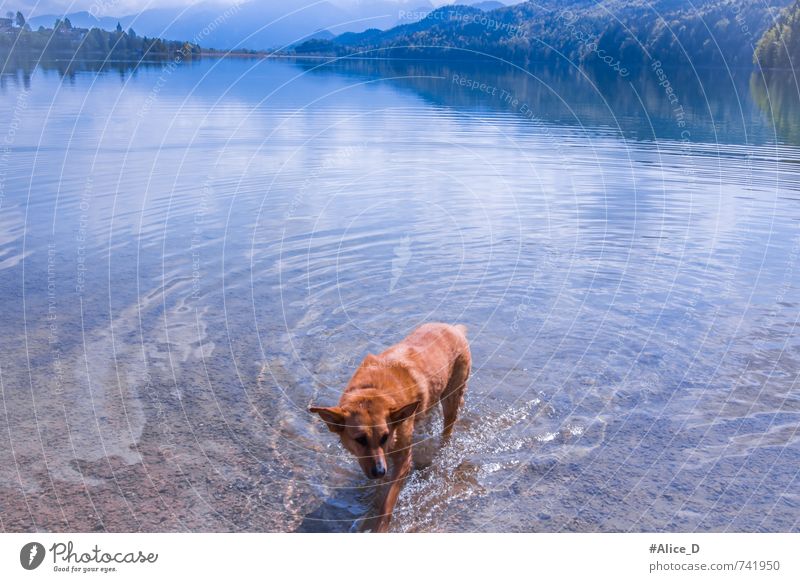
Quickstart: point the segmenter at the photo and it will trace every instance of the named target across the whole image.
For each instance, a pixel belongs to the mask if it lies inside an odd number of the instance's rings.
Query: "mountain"
[[[57,18],[69,18],[73,26],[84,28],[98,27],[107,30],[113,30],[118,21],[124,29],[133,28],[138,35],[171,39],[189,39],[206,48],[264,50],[285,47],[310,38],[325,36],[321,31],[329,31],[331,36],[350,31],[362,31],[369,28],[388,28],[415,17],[421,18],[434,8],[428,0],[364,0],[311,2],[307,0],[282,0],[278,2],[258,0],[250,0],[234,5],[207,0],[187,7],[147,9],[137,14],[96,18],[88,12],[77,12],[65,14],[48,14],[29,18],[28,22],[34,30],[40,26],[51,27]]]
[[[356,51],[395,56],[469,58],[490,55],[513,61],[559,60],[572,62],[605,64],[617,70],[659,61],[664,64],[702,66],[749,66],[759,38],[772,22],[775,11],[786,6],[790,0],[767,0],[757,3],[746,0],[610,0],[600,3],[590,0],[536,0],[485,12],[473,6],[445,6],[433,11],[418,22],[400,25],[384,31],[369,30],[359,33],[345,33],[330,41],[326,48],[318,42],[313,51],[342,55]],[[301,53],[305,50],[302,45],[296,49]]]
[[[330,41],[337,36],[327,30],[323,30],[319,30],[301,39],[298,43],[302,43],[314,40]]]
[[[73,27],[84,28],[100,28],[106,30],[113,30],[117,23],[118,19],[108,17],[106,18],[96,18],[91,13],[84,11],[67,14],[67,15]],[[29,18],[27,22],[35,31],[38,27],[51,28],[57,19],[63,19],[64,15],[43,15]]]

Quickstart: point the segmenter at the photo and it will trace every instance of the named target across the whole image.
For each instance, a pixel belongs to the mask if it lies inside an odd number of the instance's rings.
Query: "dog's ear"
[[[345,424],[345,410],[339,407],[310,407],[309,412],[318,414],[327,425],[331,432],[340,433],[344,430]]]
[[[389,424],[395,424],[403,422],[414,414],[417,410],[420,404],[419,400],[398,409],[391,411],[389,415]]]

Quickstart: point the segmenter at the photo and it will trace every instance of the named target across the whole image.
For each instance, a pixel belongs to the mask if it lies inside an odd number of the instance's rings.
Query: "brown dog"
[[[471,366],[471,358],[465,326],[430,322],[419,327],[402,341],[378,355],[368,355],[356,371],[335,407],[310,407],[310,412],[319,414],[331,432],[339,434],[343,446],[355,456],[367,477],[373,479],[385,477],[387,470],[387,459],[392,461],[392,468],[381,492],[376,499],[374,515],[364,523],[363,528],[378,532],[387,532],[392,512],[403,484],[412,466],[411,450],[415,416],[427,412],[440,401],[444,418],[443,441],[449,438],[462,403]]]

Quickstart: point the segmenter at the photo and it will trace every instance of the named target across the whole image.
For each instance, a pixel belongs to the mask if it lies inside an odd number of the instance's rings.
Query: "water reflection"
[[[397,86],[412,90],[434,105],[470,109],[486,109],[538,118],[559,125],[575,125],[609,129],[631,139],[685,139],[695,142],[751,143],[758,144],[774,142],[774,127],[769,118],[761,119],[754,104],[762,105],[756,90],[761,74],[744,69],[665,70],[663,80],[652,67],[635,69],[624,77],[603,66],[584,68],[535,63],[525,69],[505,62],[419,62],[400,60],[357,60],[341,59],[333,62],[301,61],[297,65],[312,73],[325,75],[333,71],[362,80],[387,79]],[[787,106],[798,103],[797,90],[792,98],[787,83],[782,94]],[[673,96],[667,93],[665,84],[673,88]]]
[[[21,86],[26,89],[31,89],[31,79],[35,72],[46,74],[56,74],[63,80],[74,85],[78,73],[116,73],[123,82],[128,75],[135,75],[138,70],[160,70],[168,63],[168,59],[151,59],[139,61],[115,60],[91,60],[31,54],[21,51],[14,51],[2,58],[3,64],[0,70],[0,91],[7,89],[9,85]],[[190,62],[184,66],[191,66]]]
[[[777,135],[781,141],[792,144],[800,143],[800,128],[797,122],[800,117],[800,90],[795,76],[788,71],[767,71],[763,73],[752,73],[750,81],[750,90],[753,98],[763,112],[770,125],[774,128]]]

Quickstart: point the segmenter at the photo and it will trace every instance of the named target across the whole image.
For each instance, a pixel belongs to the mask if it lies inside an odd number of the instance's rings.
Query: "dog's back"
[[[457,368],[463,369],[462,374],[468,375],[471,365],[469,345],[466,336],[467,327],[463,325],[452,325],[441,323],[428,323],[420,326],[403,340],[381,353],[379,357],[388,362],[394,362],[407,368],[415,377],[421,403],[420,411],[426,410],[440,400]]]

